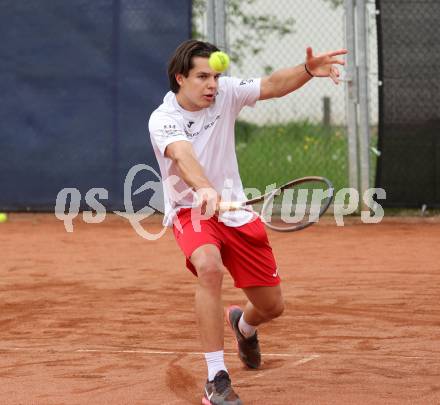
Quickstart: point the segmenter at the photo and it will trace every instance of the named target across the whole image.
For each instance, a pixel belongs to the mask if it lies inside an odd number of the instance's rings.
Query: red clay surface
[[[0,227],[0,404],[58,404],[200,404],[206,371],[199,345],[193,310],[194,277],[184,268],[184,260],[169,230],[159,241],[147,241],[138,236],[125,219],[109,215],[103,224],[88,224],[76,219],[73,233],[67,233],[62,223],[52,215],[16,214]],[[269,232],[283,280],[286,310],[282,318],[260,328],[264,367],[257,371],[245,370],[236,356],[232,333],[226,329],[225,340],[226,361],[235,387],[245,404],[440,404],[440,222],[438,218],[423,219],[390,219],[378,225],[365,225],[356,220],[341,229],[328,220],[298,233],[284,234]],[[234,289],[228,276],[224,286],[224,305],[245,303],[241,291]],[[146,228],[159,230],[159,224],[148,223]]]

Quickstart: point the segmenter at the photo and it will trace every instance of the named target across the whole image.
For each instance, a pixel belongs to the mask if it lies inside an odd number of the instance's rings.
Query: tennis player
[[[232,387],[230,377],[224,361],[224,313],[221,294],[223,277],[227,270],[233,278],[235,287],[242,289],[248,300],[243,309],[235,306],[226,309],[226,319],[237,339],[239,356],[246,367],[256,369],[261,365],[261,355],[257,332],[257,326],[281,315],[284,308],[277,265],[263,224],[253,212],[246,210],[219,212],[218,206],[222,194],[227,190],[228,201],[246,201],[239,173],[234,142],[234,125],[239,112],[246,106],[253,107],[257,101],[285,96],[301,87],[315,77],[328,77],[338,84],[339,71],[336,66],[345,64],[340,56],[346,53],[345,49],[314,56],[311,48],[307,48],[305,64],[279,70],[266,77],[243,80],[231,77],[222,77],[208,65],[208,57],[219,48],[209,43],[189,39],[178,47],[171,58],[168,67],[170,90],[165,96],[163,102],[151,115],[149,122],[150,136],[164,183],[165,214],[164,225],[173,226],[175,239],[186,258],[186,266],[197,278],[195,297],[195,309],[201,341],[208,369],[208,374],[202,404],[236,405],[243,404]],[[178,181],[165,181],[176,176]]]

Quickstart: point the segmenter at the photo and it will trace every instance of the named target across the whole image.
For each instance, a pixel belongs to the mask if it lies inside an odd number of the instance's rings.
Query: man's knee
[[[198,253],[196,257],[191,259],[196,270],[198,276],[199,282],[202,286],[212,288],[218,288],[222,283],[224,272],[224,267],[219,254],[215,251],[210,250],[206,250]]]
[[[200,284],[207,285],[215,286],[222,283],[223,275],[224,273],[222,264],[215,260],[207,259],[199,264],[196,269]]]
[[[269,319],[274,319],[282,315],[284,311],[285,308],[283,299],[280,297],[279,299],[271,303],[268,304],[270,305],[265,306],[264,311],[265,316]]]

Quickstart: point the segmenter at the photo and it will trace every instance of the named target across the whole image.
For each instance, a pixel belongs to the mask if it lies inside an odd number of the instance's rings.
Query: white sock
[[[244,317],[244,312],[240,318],[238,325],[240,331],[245,338],[246,338],[250,337],[254,335],[256,331],[256,327],[253,326],[248,324],[245,320]]]
[[[213,381],[215,376],[219,371],[223,370],[227,372],[227,369],[224,362],[224,351],[223,350],[219,351],[206,353],[204,354],[208,369],[208,379],[209,381]]]

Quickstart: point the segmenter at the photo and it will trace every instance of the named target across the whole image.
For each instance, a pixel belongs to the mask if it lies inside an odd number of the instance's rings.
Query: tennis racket
[[[297,179],[289,182],[259,197],[242,202],[220,202],[219,207],[219,211],[226,211],[242,209],[254,204],[262,203],[262,207],[260,216],[267,227],[277,231],[286,232],[297,231],[308,227],[319,221],[319,219],[327,210],[333,201],[334,193],[334,189],[332,183],[324,177],[310,176]]]

